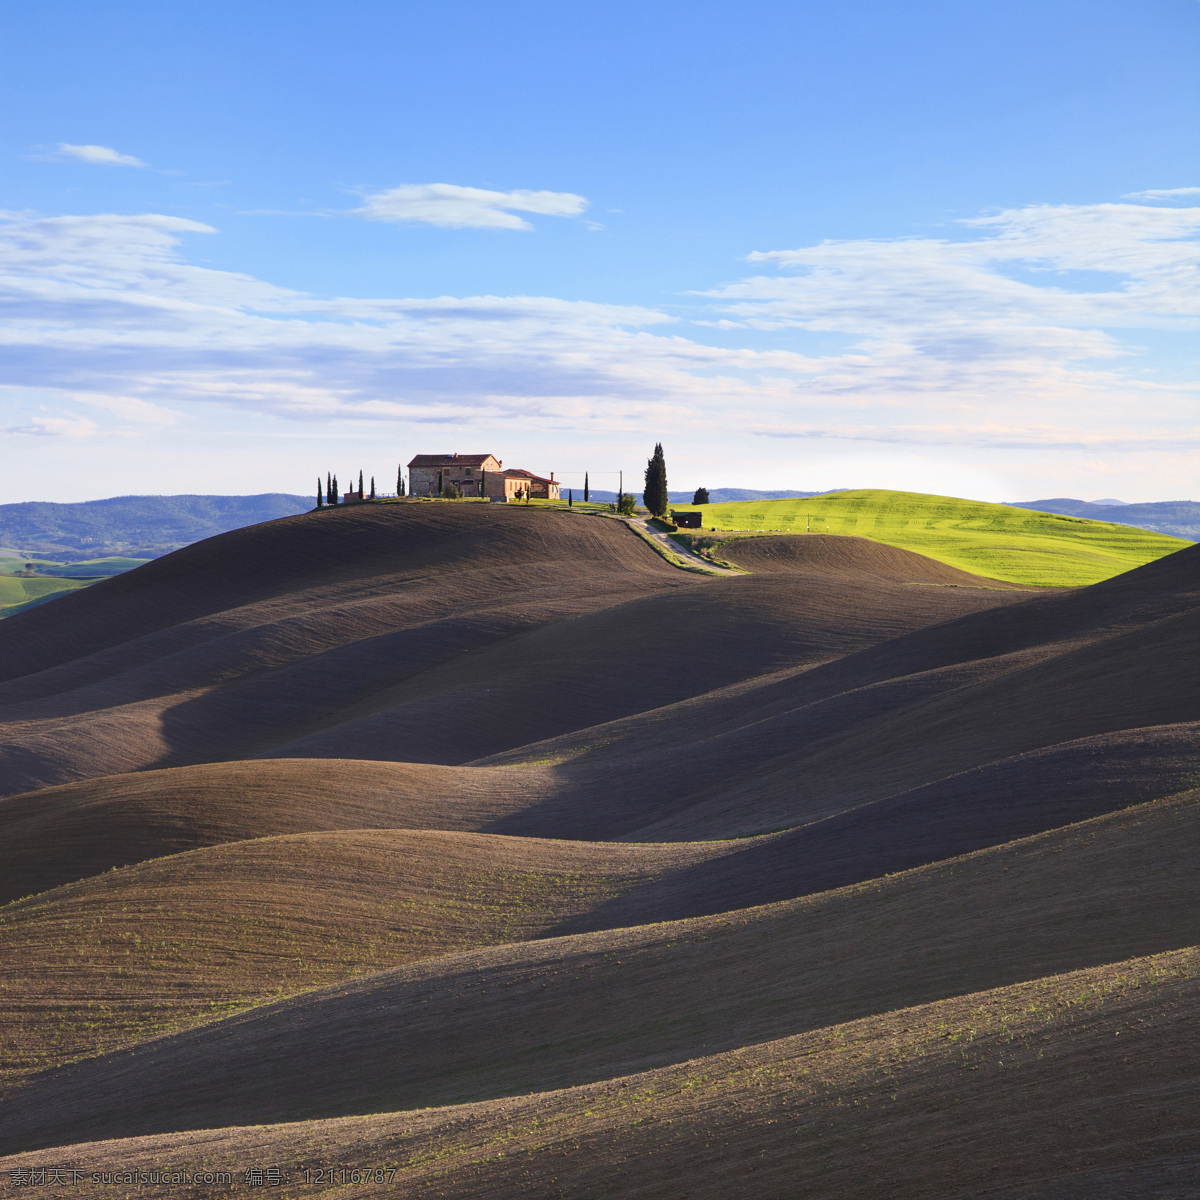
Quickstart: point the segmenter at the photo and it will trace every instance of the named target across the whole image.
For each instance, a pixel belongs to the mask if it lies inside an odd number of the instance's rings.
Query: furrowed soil
[[[177,1170],[173,1196],[255,1191],[246,1167],[277,1165],[289,1195],[402,1189],[407,1196],[862,1196],[1018,1200],[1195,1195],[1200,1139],[1195,1118],[1200,819],[1200,548],[1124,542],[1105,527],[1033,528],[1019,509],[1007,526],[948,498],[874,501],[842,493],[862,534],[741,537],[720,550],[748,574],[714,578],[676,569],[615,518],[523,506],[414,502],[329,509],[225,534],[0,621],[0,1155],[0,1193],[23,1191],[32,1171],[61,1161],[128,1197],[157,1182],[127,1172]],[[1005,566],[1024,546],[1033,574]]]

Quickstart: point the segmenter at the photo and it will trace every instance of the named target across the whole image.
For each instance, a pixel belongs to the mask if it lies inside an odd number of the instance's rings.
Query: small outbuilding
[[[702,528],[702,514],[699,512],[677,512],[672,510],[670,516],[672,522],[681,528],[697,529]]]
[[[530,498],[556,500],[560,498],[560,491],[558,482],[554,480],[553,472],[549,478],[539,477],[524,469],[511,469],[494,476],[488,476],[486,494],[493,499],[507,501],[521,496],[527,491]]]

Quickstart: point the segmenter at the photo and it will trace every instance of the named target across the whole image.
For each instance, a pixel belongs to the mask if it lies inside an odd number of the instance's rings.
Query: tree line
[[[356,492],[353,487],[353,473],[351,477],[351,490],[347,494],[341,491],[338,476],[334,473],[328,472],[324,481],[318,476],[316,494],[316,507],[321,508],[347,502],[348,498],[352,496],[357,500],[373,500],[377,498],[375,478],[371,475],[368,489],[364,484],[364,473],[359,469]],[[398,467],[396,496],[405,497],[404,467],[402,463]]]
[[[644,479],[643,503],[653,516],[664,517],[669,510],[669,500],[664,450],[661,443],[656,443],[653,453],[647,463]],[[351,495],[356,501],[376,499],[375,476],[370,477],[369,494],[365,488],[363,471],[359,469],[356,488],[343,495],[336,473],[328,472],[324,481],[318,476],[316,494],[316,508],[344,504]],[[617,494],[616,511],[631,516],[635,507],[633,494],[623,493],[623,479]],[[402,498],[406,495],[403,463],[398,465],[396,495]],[[694,505],[709,504],[709,494],[707,488],[701,487],[695,491],[692,501]],[[590,474],[585,471],[583,502],[590,503]],[[568,491],[568,506],[573,505],[573,491]],[[456,496],[458,490],[451,485]]]

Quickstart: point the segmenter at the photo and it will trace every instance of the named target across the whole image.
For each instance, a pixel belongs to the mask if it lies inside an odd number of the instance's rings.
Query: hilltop
[[[277,1162],[297,1196],[328,1188],[315,1170],[381,1168],[412,1197],[579,1194],[724,1198],[748,1186],[761,1197],[1021,1200],[1149,1192],[1177,1198],[1200,1152],[1187,1099],[1199,1083],[1200,932],[1195,855],[1200,834],[1199,547],[1018,510],[874,493],[843,514],[872,536],[720,533],[720,553],[746,572],[719,577],[676,569],[619,520],[559,508],[419,502],[325,509],[223,533],[0,623],[0,1172],[63,1160],[84,1170],[231,1170]],[[1109,576],[1084,587],[1045,586],[1053,555]],[[1037,585],[1004,577],[1023,544],[1043,572]],[[179,1185],[179,1196],[211,1196],[209,1185]],[[378,1194],[359,1174],[345,1189]]]
[[[802,500],[676,506],[681,510],[702,512],[705,528],[721,532],[832,533],[866,538],[918,552],[977,575],[1039,586],[1073,586],[1097,582],[1182,548],[1184,540],[1128,526],[949,497],[880,490],[858,490],[831,493]]]

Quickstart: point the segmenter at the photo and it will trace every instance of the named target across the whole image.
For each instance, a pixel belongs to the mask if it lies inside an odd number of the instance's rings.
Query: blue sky
[[[1200,225],[1200,4],[1193,0],[1068,3],[557,3],[119,3],[4,3],[2,263],[7,313],[0,367],[3,500],[142,492],[306,490],[318,473],[364,469],[391,482],[397,459],[435,450],[485,451],[569,481],[636,475],[656,440],[665,442],[672,486],[891,486],[1009,500],[1062,494],[1144,500],[1196,497]]]

